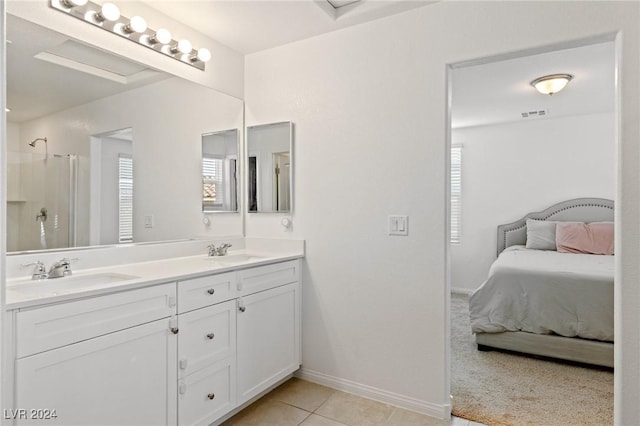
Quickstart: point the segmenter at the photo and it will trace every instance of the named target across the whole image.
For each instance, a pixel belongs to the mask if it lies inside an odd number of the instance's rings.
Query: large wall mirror
[[[203,213],[222,212],[238,212],[238,195],[238,151],[239,144],[238,129],[202,134],[202,209]]]
[[[247,177],[248,213],[288,212],[292,211],[293,162],[292,152],[293,140],[293,124],[289,121],[247,127],[247,157],[246,161]]]
[[[225,129],[243,129],[243,104],[241,100],[82,43],[67,36],[8,14],[7,19],[7,146],[7,252],[15,252],[192,238],[204,234],[201,208],[203,190],[193,183],[202,177],[202,135]],[[238,209],[230,186],[221,207],[232,211]],[[239,213],[225,232],[238,235],[242,233],[242,219]],[[224,153],[229,162],[234,154]]]

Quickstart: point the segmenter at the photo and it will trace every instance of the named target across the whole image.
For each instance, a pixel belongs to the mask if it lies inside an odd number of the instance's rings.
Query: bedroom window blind
[[[450,184],[450,199],[451,203],[450,210],[450,242],[453,244],[459,244],[461,241],[461,229],[462,211],[461,207],[462,195],[462,163],[462,145],[454,145],[451,147]]]
[[[132,156],[124,154],[119,154],[118,158],[119,200],[118,213],[119,243],[128,243],[133,241],[133,171]]]
[[[223,204],[224,196],[224,187],[223,183],[224,167],[224,160],[219,158],[211,157],[204,157],[202,173],[203,177],[203,203],[206,209],[207,206],[219,206]]]

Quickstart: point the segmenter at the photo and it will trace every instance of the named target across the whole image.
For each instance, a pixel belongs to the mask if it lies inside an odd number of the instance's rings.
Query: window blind
[[[205,207],[210,206],[219,206],[223,204],[224,196],[224,187],[223,183],[224,163],[223,159],[212,157],[204,157],[203,160],[202,172],[203,178],[203,204]]]
[[[462,200],[462,145],[455,145],[451,147],[450,183],[450,203],[450,242],[453,244],[458,244],[461,242],[462,214],[462,208],[461,204]]]
[[[118,158],[119,197],[119,205],[118,209],[119,219],[119,243],[133,242],[133,165],[131,155],[120,154]]]

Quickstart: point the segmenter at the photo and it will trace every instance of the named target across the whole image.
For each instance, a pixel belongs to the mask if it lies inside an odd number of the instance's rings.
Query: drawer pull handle
[[[206,335],[207,338],[211,340],[214,339],[215,336],[214,333],[210,333]]]
[[[175,328],[171,328],[171,332],[174,334],[178,334],[179,330],[177,327],[173,327]]]
[[[215,289],[211,288],[212,289],[208,289],[207,292],[209,295],[213,295],[215,293]]]
[[[215,398],[215,394],[213,393],[208,394],[207,396],[209,400],[213,400]]]
[[[241,312],[245,312],[246,311],[246,307],[244,306],[240,306],[239,309]]]

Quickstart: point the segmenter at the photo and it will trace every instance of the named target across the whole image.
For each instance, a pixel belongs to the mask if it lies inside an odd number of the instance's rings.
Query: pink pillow
[[[557,251],[564,253],[578,253],[608,255],[614,255],[614,224],[611,222],[595,222],[587,224],[583,223],[566,223],[558,222],[556,226],[556,241]]]

